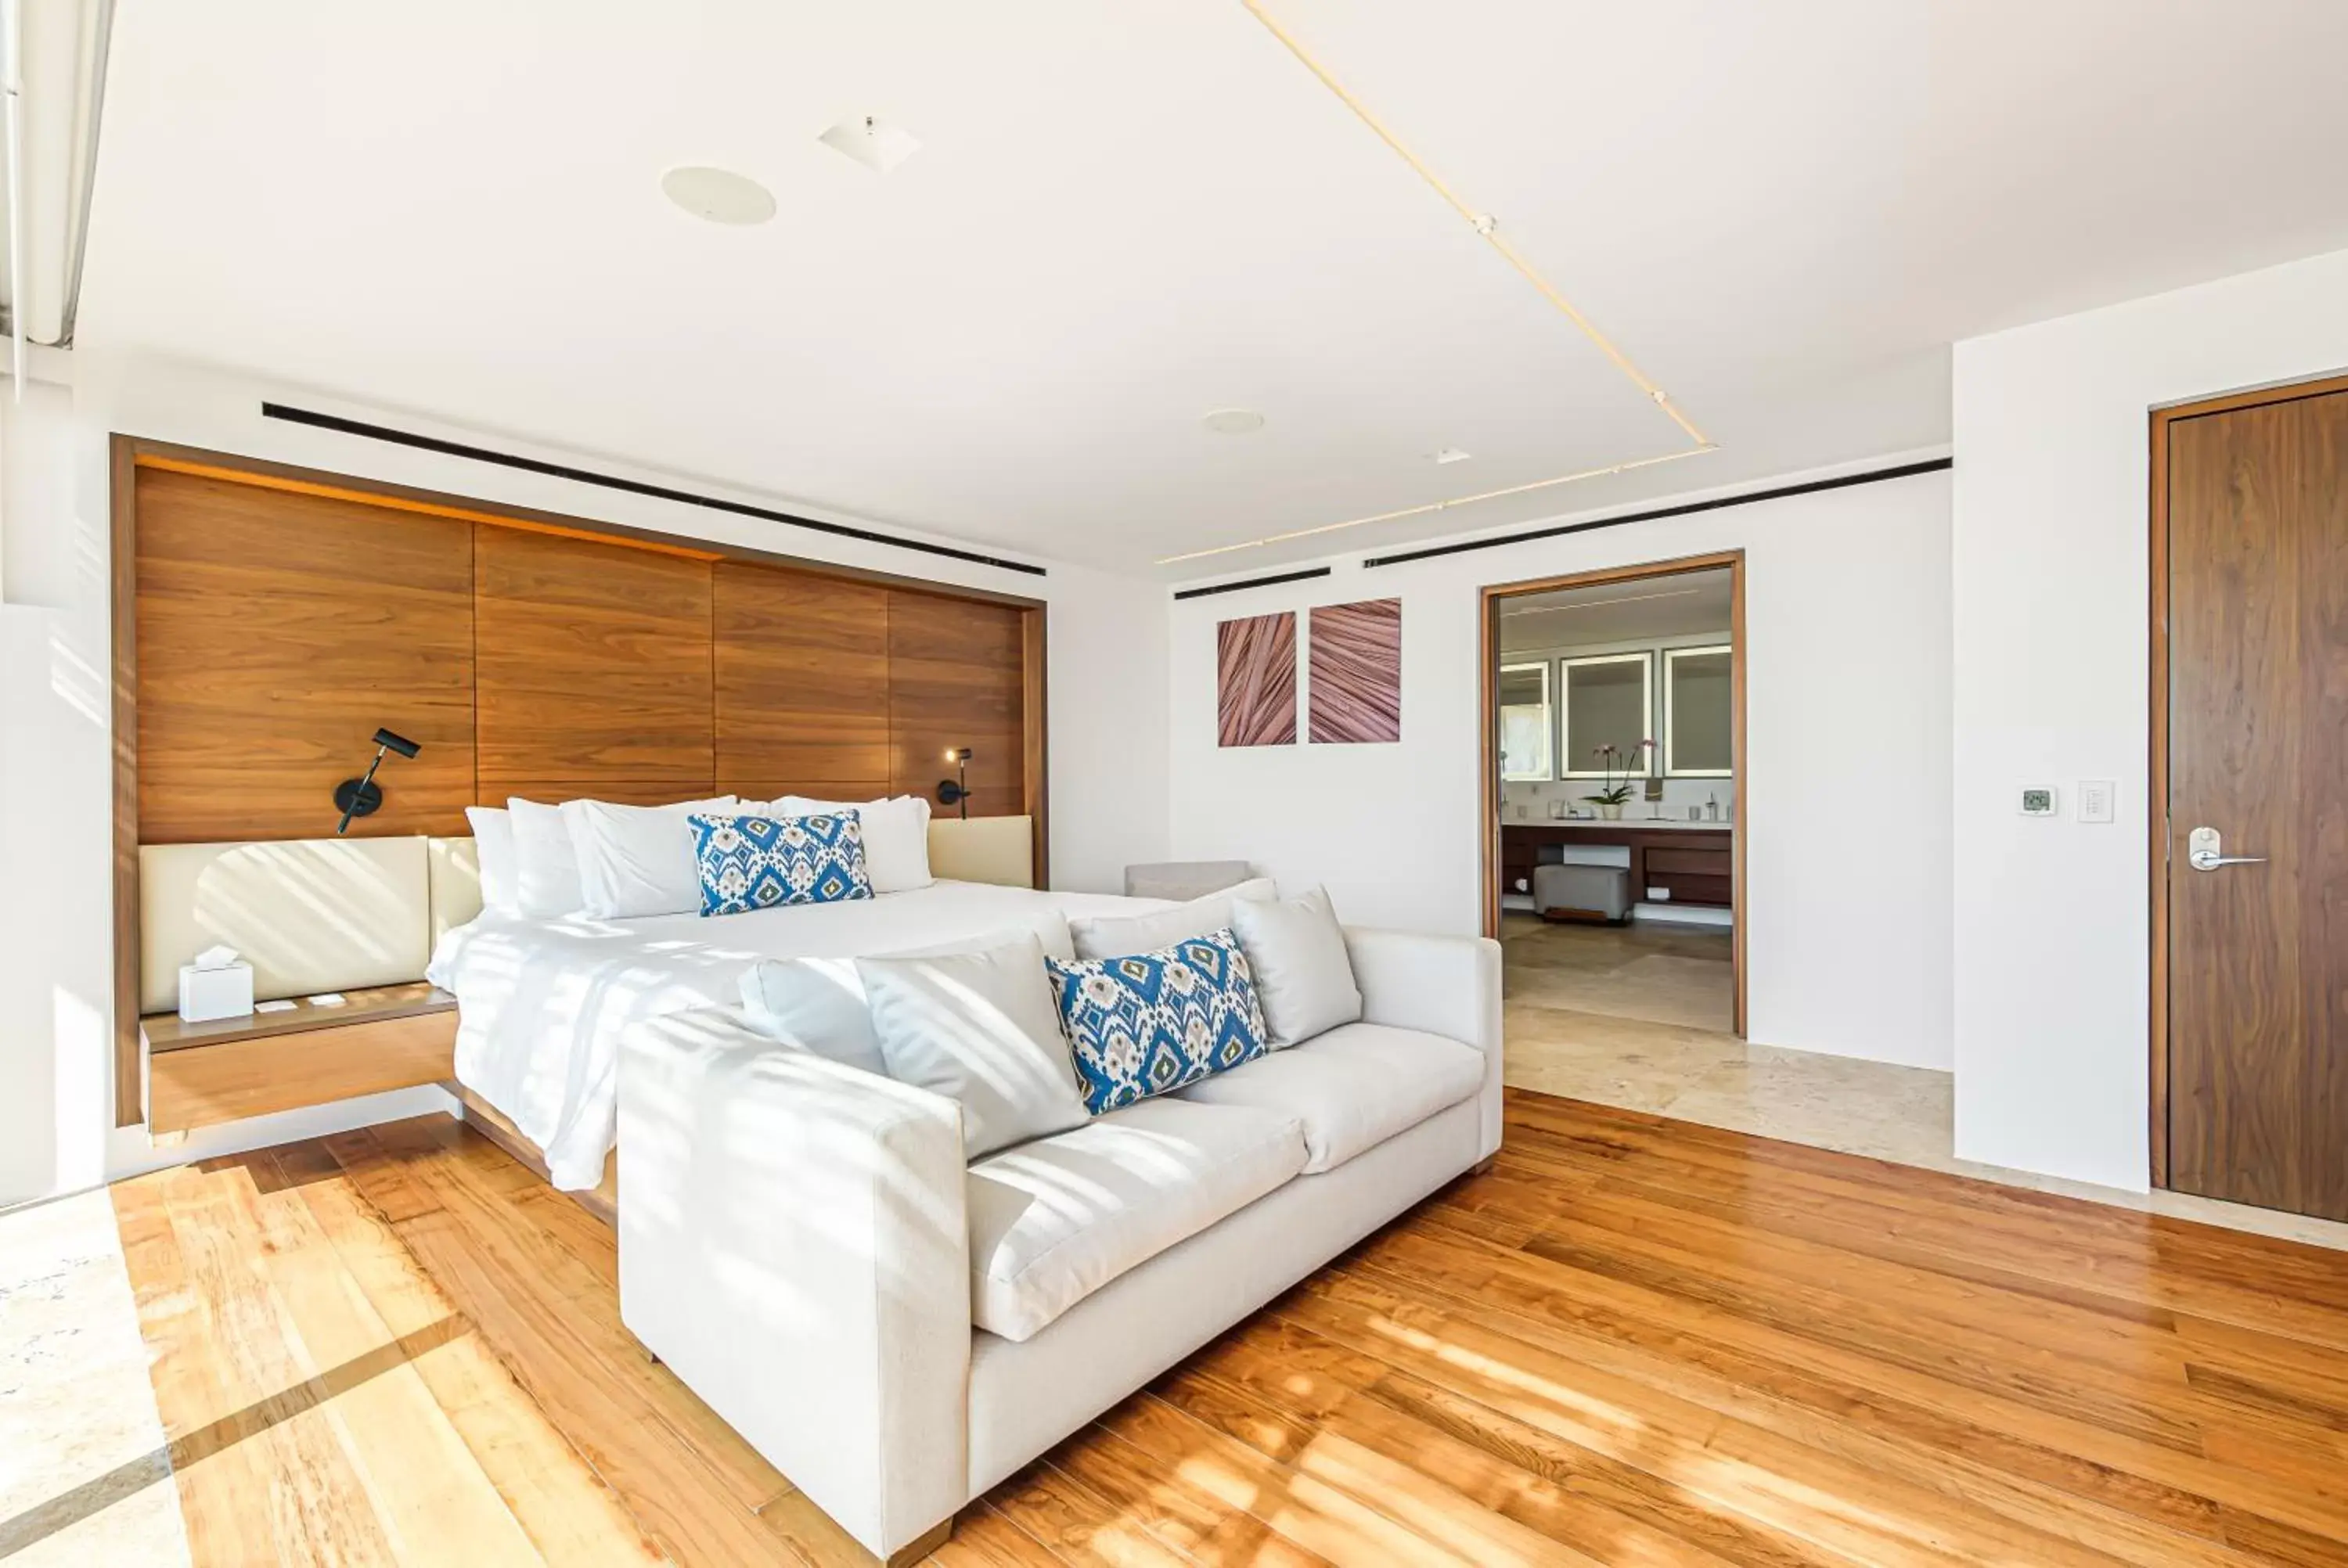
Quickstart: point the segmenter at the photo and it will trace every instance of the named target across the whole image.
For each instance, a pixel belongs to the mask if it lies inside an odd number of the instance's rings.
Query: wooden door
[[[2341,1220],[2348,1219],[2348,390],[2295,395],[2285,390],[2270,401],[2182,412],[2166,420],[2168,641],[2166,850],[2168,1185],[2188,1193]],[[2195,829],[2215,830],[2218,865],[2194,865]]]

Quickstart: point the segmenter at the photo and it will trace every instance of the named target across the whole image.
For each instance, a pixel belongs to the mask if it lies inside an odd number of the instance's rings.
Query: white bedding
[[[489,914],[446,934],[435,953],[427,978],[457,997],[460,1020],[454,1057],[458,1080],[510,1120],[546,1153],[553,1186],[572,1191],[597,1185],[615,1133],[617,1045],[622,1032],[640,1020],[698,1006],[738,1004],[741,972],[760,958],[856,956],[900,951],[994,933],[1025,931],[1046,910],[1075,917],[1130,914],[1166,907],[1162,901],[941,881],[923,888],[855,902],[790,907],[720,918],[687,914],[603,922],[579,916],[542,921]]]

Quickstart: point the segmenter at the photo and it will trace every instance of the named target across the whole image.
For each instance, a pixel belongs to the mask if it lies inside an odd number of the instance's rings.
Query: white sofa
[[[1229,1072],[965,1166],[955,1102],[771,1042],[726,1009],[682,1013],[640,1027],[623,1045],[620,1083],[619,1296],[624,1323],[642,1343],[849,1532],[885,1560],[932,1546],[960,1508],[1350,1245],[1498,1151],[1501,1124],[1500,958],[1492,941],[1351,928],[1345,933],[1365,1018]]]

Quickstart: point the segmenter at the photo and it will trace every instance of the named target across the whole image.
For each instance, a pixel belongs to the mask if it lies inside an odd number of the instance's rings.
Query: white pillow
[[[577,912],[582,904],[579,870],[569,829],[559,807],[515,797],[508,799],[508,814],[515,854],[514,906],[517,914],[531,919],[553,918]]]
[[[739,986],[748,1024],[762,1034],[859,1070],[886,1076],[889,1071],[875,1033],[864,985],[852,958],[801,957],[761,960],[744,970]],[[913,958],[978,952],[1035,936],[1044,953],[1066,960],[1074,959],[1066,920],[1056,911],[1041,911],[1033,932],[1000,931],[939,946],[883,955],[890,958]]]
[[[566,802],[561,809],[572,837],[584,914],[596,919],[625,918],[695,912],[702,907],[698,868],[688,815],[698,811],[731,815],[740,808],[736,796],[726,796],[653,807],[633,806],[590,800]]]
[[[1277,897],[1274,880],[1261,876],[1170,908],[1135,916],[1086,917],[1069,922],[1077,958],[1085,960],[1127,957],[1153,951],[1231,926],[1235,902],[1269,900]]]
[[[757,1032],[848,1066],[885,1077],[888,1071],[874,1031],[864,984],[851,958],[800,958],[761,960],[743,971],[740,985],[747,1022]]]
[[[1037,938],[1030,935],[981,952],[920,958],[864,958],[855,961],[870,1005],[872,1027],[891,1078],[954,1098],[961,1105],[965,1160],[974,1160],[996,1150],[1084,1124],[1089,1121]]]
[[[475,806],[465,810],[476,845],[478,876],[484,908],[492,913],[510,916],[519,913],[515,836],[510,812],[504,808]]]
[[[1363,1004],[1342,930],[1324,888],[1319,888],[1292,900],[1238,901],[1231,907],[1231,925],[1251,968],[1273,1050],[1290,1046],[1363,1017]]]
[[[875,895],[913,890],[932,885],[928,852],[929,802],[922,796],[902,795],[865,802],[841,802],[786,795],[766,804],[760,810],[775,816],[798,816],[852,809],[859,813],[865,850],[868,875]]]

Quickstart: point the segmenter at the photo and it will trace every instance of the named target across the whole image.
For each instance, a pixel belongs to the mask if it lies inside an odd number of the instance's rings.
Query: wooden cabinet
[[[1503,824],[1501,844],[1502,895],[1529,895],[1534,866],[1541,862],[1543,849],[1554,845],[1619,846],[1629,850],[1632,901],[1651,901],[1651,889],[1667,893],[1669,902],[1709,907],[1731,907],[1734,901],[1734,857],[1731,828],[1726,824],[1715,827],[1653,827],[1635,822],[1551,822]]]

